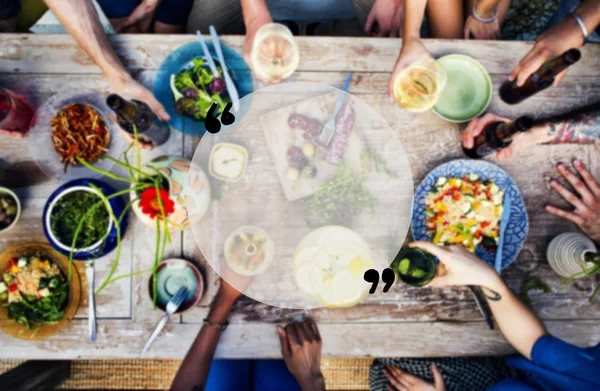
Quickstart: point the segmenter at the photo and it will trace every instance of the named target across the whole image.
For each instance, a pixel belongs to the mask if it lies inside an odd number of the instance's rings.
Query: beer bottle
[[[463,148],[464,153],[469,157],[475,159],[481,158],[501,149],[505,148],[511,144],[513,136],[518,133],[526,131],[533,126],[533,120],[527,116],[523,116],[512,122],[506,122],[498,121],[487,125],[483,131],[475,138],[473,147],[469,149]]]
[[[168,124],[158,119],[146,103],[136,100],[128,101],[116,94],[110,94],[107,98],[107,104],[117,115],[117,120],[119,125],[123,130],[132,135],[134,134],[134,126],[137,128],[138,138],[141,142],[151,143],[155,146],[159,146],[168,140],[170,133],[170,129]]]
[[[579,49],[569,49],[560,56],[548,61],[541,66],[537,71],[530,75],[523,85],[519,87],[515,78],[512,82],[508,81],[503,84],[500,90],[500,97],[506,103],[511,104],[515,104],[519,103],[538,92],[551,86],[554,81],[556,76],[571,65],[577,62],[581,56]]]

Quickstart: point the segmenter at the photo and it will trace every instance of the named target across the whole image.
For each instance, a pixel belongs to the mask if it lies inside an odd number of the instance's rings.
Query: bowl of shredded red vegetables
[[[126,142],[120,134],[120,128],[114,119],[114,115],[105,102],[105,97],[103,93],[89,90],[58,94],[53,96],[40,107],[36,113],[30,133],[29,142],[31,153],[41,169],[46,175],[65,180],[77,179],[85,177],[94,178],[99,176],[80,163],[79,158],[98,168],[109,171],[115,163],[106,157],[120,158],[126,146]]]
[[[77,158],[81,158],[88,163],[93,163],[105,153],[108,151],[108,147],[110,140],[110,134],[102,117],[95,109],[88,105],[77,103],[72,103],[60,109],[51,121],[52,134],[52,138],[56,152],[61,156],[61,161],[64,165],[66,173],[69,166],[75,166],[79,164]]]

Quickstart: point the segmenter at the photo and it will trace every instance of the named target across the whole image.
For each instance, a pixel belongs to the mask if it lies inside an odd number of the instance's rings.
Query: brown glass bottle
[[[110,94],[107,98],[107,104],[117,115],[117,120],[120,127],[128,133],[134,135],[134,127],[137,128],[138,137],[142,142],[151,143],[155,146],[161,145],[168,140],[170,132],[168,124],[159,120],[146,103],[136,100],[129,101],[116,94]]]
[[[475,138],[473,147],[469,149],[463,148],[465,155],[471,158],[476,159],[481,158],[509,146],[512,141],[512,137],[517,133],[526,131],[533,126],[533,121],[530,117],[523,116],[512,122],[504,122],[500,121],[492,123],[486,126],[484,130]]]
[[[545,63],[525,81],[523,85],[519,87],[516,80],[505,82],[500,89],[500,96],[503,101],[508,104],[516,104],[521,102],[536,93],[549,87],[553,84],[556,76],[571,65],[577,62],[581,56],[579,49],[570,49],[559,56]]]

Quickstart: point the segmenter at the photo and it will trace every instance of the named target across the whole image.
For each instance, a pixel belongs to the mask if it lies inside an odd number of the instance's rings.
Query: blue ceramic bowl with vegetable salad
[[[98,194],[97,190],[89,185],[94,185],[106,196],[114,194],[115,190],[104,182],[92,179],[77,179],[63,185],[53,192],[47,201],[43,213],[43,227],[46,238],[55,250],[63,254],[69,256],[74,237],[79,225],[86,213],[91,213],[85,220],[77,236],[73,258],[77,260],[92,260],[108,254],[117,247],[118,235],[115,222],[106,208]],[[108,200],[113,215],[118,219],[124,213],[125,205],[120,195]],[[127,215],[125,214],[121,220],[120,227],[121,240],[127,230]],[[98,203],[98,207],[91,209]]]
[[[196,42],[185,45],[177,49],[168,56],[160,66],[155,79],[153,91],[155,96],[163,105],[170,116],[169,125],[173,128],[183,133],[197,136],[202,135],[206,132],[204,119],[213,101],[219,105],[217,112],[221,112],[225,106],[230,101],[222,75],[222,69],[213,45],[211,41],[205,41],[207,47],[220,74],[220,81],[215,79],[205,60],[201,44]],[[237,119],[247,111],[250,103],[250,99],[241,99],[253,91],[253,81],[251,72],[242,57],[233,50],[221,43],[224,59],[230,75],[237,89],[240,99],[240,106],[238,111],[231,110]]]

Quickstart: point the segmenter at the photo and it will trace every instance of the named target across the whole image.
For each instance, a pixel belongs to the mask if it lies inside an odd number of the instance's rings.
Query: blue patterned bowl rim
[[[426,176],[417,188],[413,203],[412,230],[415,240],[432,241],[426,225],[427,219],[425,212],[425,198],[440,177],[462,177],[472,173],[478,175],[481,180],[491,180],[511,198],[511,211],[508,224],[505,233],[502,258],[502,268],[506,267],[516,259],[526,239],[529,225],[527,211],[520,192],[512,178],[501,168],[487,161],[462,159],[448,162],[437,167]],[[489,264],[494,265],[495,253],[491,253],[482,248],[476,247],[476,255]]]

